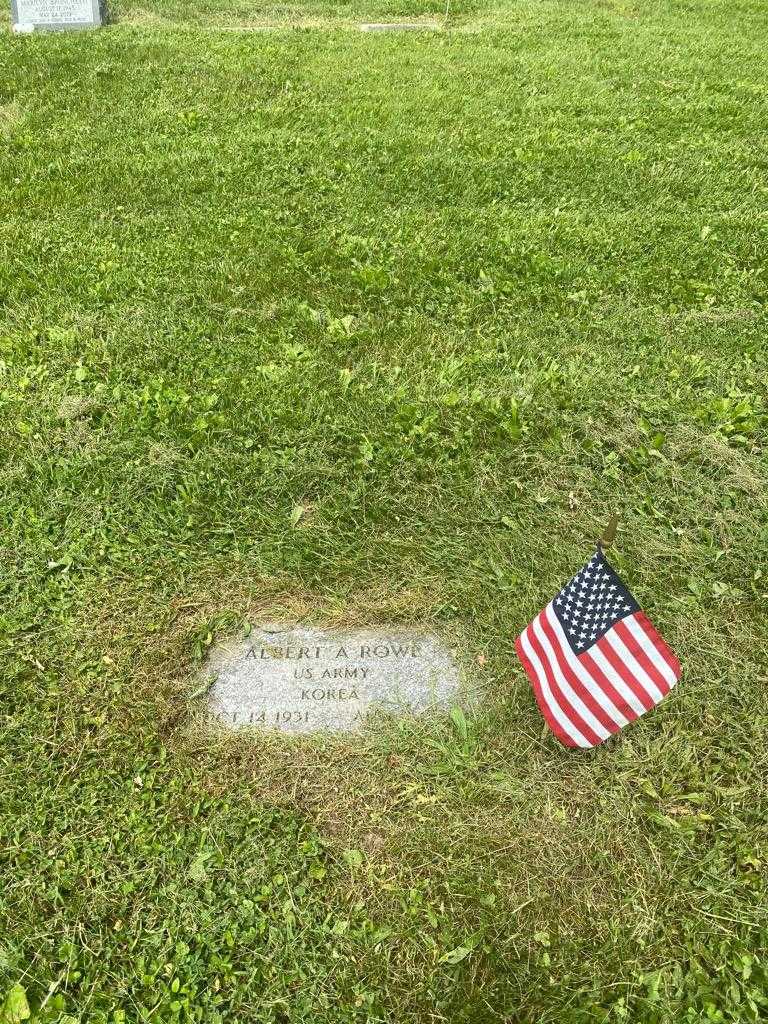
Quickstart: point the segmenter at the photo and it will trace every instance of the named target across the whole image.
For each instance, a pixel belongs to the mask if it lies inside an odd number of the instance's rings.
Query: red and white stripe
[[[567,746],[589,748],[597,745],[660,702],[679,679],[681,671],[678,660],[641,610],[620,620],[584,653],[574,654],[551,603],[529,625],[516,641],[517,653],[532,684],[536,699],[548,724],[559,740]]]

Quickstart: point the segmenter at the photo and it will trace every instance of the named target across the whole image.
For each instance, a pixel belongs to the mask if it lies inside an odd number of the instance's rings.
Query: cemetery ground
[[[55,1022],[579,1022],[743,1022],[768,1018],[766,953],[768,589],[766,300],[768,27],[759,0],[455,3],[440,31],[372,36],[356,22],[443,15],[443,6],[382,2],[263,9],[224,1],[125,0],[100,32],[0,39],[1,464],[0,889],[0,1020]],[[462,715],[377,723],[363,738],[213,737],[194,726],[202,700],[191,681],[208,648],[263,615],[330,625],[419,624],[450,638],[486,694]],[[594,752],[568,752],[543,727],[513,646],[516,634],[577,568],[614,510],[624,517],[613,560],[683,663],[682,682],[658,709]]]

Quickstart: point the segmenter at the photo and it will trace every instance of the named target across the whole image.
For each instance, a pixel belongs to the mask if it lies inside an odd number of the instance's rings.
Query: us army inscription
[[[358,731],[363,727],[369,713],[377,709],[392,713],[420,713],[429,709],[452,706],[459,686],[459,669],[449,650],[436,636],[395,629],[331,631],[305,627],[284,627],[268,625],[253,629],[247,638],[224,645],[213,652],[205,669],[214,680],[209,693],[209,712],[220,724],[228,728],[259,727],[293,733],[321,731]]]

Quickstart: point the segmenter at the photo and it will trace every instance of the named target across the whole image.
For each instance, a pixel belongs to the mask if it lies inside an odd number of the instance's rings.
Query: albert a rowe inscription
[[[436,636],[401,630],[372,629],[348,631],[270,625],[254,628],[246,639],[226,644],[213,652],[205,669],[215,679],[209,693],[209,713],[226,728],[259,727],[291,732],[354,731],[361,729],[369,712],[379,709],[393,713],[420,713],[430,708],[451,706],[459,685],[459,669],[450,652]]]

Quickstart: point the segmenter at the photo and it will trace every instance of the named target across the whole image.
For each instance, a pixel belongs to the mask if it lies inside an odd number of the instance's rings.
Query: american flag
[[[516,641],[516,651],[532,684],[537,703],[554,735],[566,746],[587,748],[596,746],[660,702],[680,678],[680,664],[609,563],[599,544],[594,556],[529,624]]]

